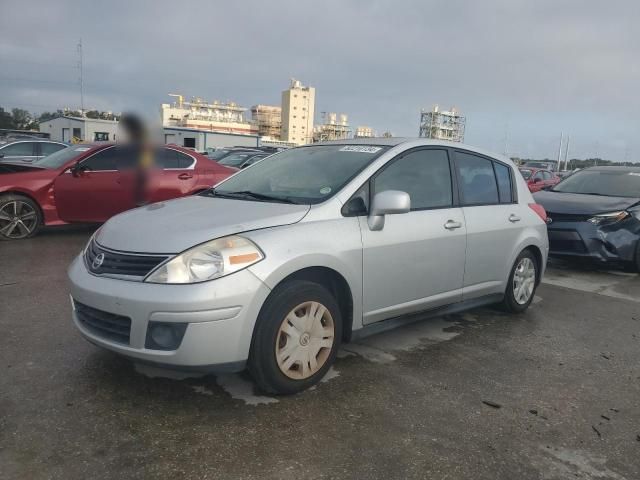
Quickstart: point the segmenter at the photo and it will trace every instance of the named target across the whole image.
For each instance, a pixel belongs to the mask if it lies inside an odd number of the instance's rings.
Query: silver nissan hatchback
[[[509,312],[523,312],[530,304],[545,268],[548,248],[544,209],[534,202],[525,182],[510,159],[461,144],[421,139],[390,138],[340,141],[299,147],[270,156],[198,195],[150,205],[117,215],[101,226],[69,268],[74,324],[90,342],[138,361],[174,368],[226,372],[248,368],[258,385],[267,392],[289,394],[304,390],[320,380],[334,361],[340,343],[434,314],[450,313],[489,304],[499,304]]]

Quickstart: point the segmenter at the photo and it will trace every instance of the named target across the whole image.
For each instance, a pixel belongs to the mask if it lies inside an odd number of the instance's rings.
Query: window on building
[[[193,137],[184,137],[183,140],[183,146],[187,148],[195,148],[196,146],[195,138]]]
[[[73,128],[73,137],[75,137],[77,139],[82,139],[81,128]]]
[[[94,141],[108,141],[109,139],[109,134],[106,132],[94,132]]]
[[[373,184],[374,194],[388,190],[396,190],[408,192],[411,202],[411,210],[418,210],[432,208],[443,208],[450,207],[453,203],[451,175],[447,152],[443,150],[434,150],[428,149],[411,152],[394,161],[374,178]]]
[[[456,152],[456,163],[464,205],[474,205],[495,204],[499,203],[498,190],[496,178],[491,160],[471,154],[460,152]]]

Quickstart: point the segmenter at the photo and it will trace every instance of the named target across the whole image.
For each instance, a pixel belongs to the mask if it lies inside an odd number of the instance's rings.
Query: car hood
[[[544,190],[533,194],[535,201],[543,206],[547,212],[566,214],[594,214],[624,210],[640,202],[640,198],[636,198],[605,196],[545,191]]]
[[[299,205],[228,199],[200,196],[192,196],[179,199],[157,203],[125,212],[110,219],[100,230],[96,238],[97,242],[105,247],[117,250],[144,253],[177,253],[209,240],[242,232],[296,223],[302,219],[310,209],[310,205]]]

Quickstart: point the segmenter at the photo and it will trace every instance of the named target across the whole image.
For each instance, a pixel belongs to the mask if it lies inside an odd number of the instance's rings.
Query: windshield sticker
[[[90,150],[90,147],[79,147],[73,150],[79,152],[84,152]]]
[[[320,189],[320,193],[324,195],[326,195],[330,193],[332,189],[330,187],[326,186]]]
[[[368,146],[354,145],[343,146],[339,151],[349,152],[366,153],[376,153],[381,150],[381,147]]]

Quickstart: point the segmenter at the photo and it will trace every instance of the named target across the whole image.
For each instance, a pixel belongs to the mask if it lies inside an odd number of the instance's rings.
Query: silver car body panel
[[[323,203],[309,206],[204,197],[187,197],[126,212],[109,220],[97,235],[100,245],[116,250],[153,253],[177,253],[208,240],[232,234],[240,234],[252,240],[266,254],[264,259],[244,270],[216,280],[193,285],[168,285],[127,282],[94,276],[88,273],[81,258],[75,260],[69,270],[72,297],[95,308],[132,317],[136,334],[132,332],[131,347],[126,348],[93,336],[76,323],[83,334],[93,342],[132,357],[155,362],[182,366],[242,362],[248,358],[253,330],[259,312],[270,291],[292,274],[307,268],[320,267],[333,270],[347,281],[353,302],[353,331],[386,319],[467,301],[499,297],[506,289],[509,272],[518,254],[526,247],[535,246],[541,253],[543,270],[548,252],[546,225],[528,205],[534,202],[523,178],[515,173],[518,202],[513,204],[425,210],[387,216],[383,230],[371,231],[366,216],[343,217],[341,208],[375,172],[401,152],[419,146],[448,147],[476,152],[501,161],[516,172],[511,159],[460,144],[420,139],[365,139],[338,143],[378,144],[390,146],[389,150],[373,161],[338,193]],[[190,322],[185,339],[177,352],[145,351],[142,341],[148,322],[152,317]],[[461,224],[453,229],[444,228],[449,220]],[[237,310],[232,318],[220,318]]]

